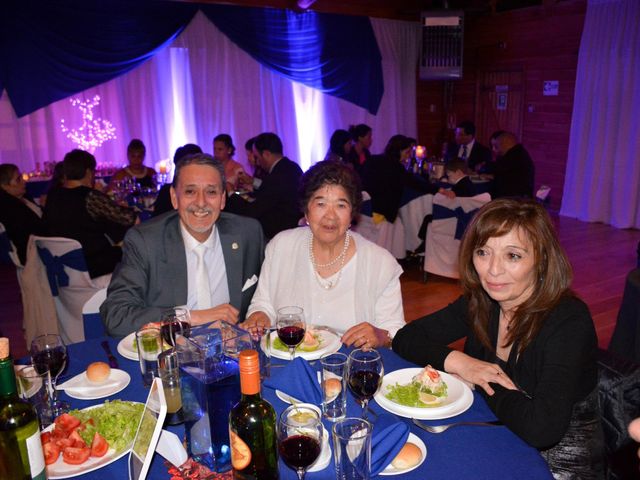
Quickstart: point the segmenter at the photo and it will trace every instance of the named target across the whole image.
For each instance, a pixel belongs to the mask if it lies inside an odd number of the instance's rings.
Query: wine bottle
[[[276,414],[270,403],[261,398],[260,387],[260,373],[258,352],[254,350],[243,350],[239,356],[239,366],[241,390],[241,399],[232,409],[229,416],[229,425],[233,472],[234,478],[245,480],[266,480],[279,478],[278,467],[277,439],[276,426]]]
[[[21,399],[17,394],[16,381],[13,362],[9,354],[9,340],[3,336],[0,340],[0,480],[46,480],[45,464],[41,442],[38,418],[34,408],[27,402]]]

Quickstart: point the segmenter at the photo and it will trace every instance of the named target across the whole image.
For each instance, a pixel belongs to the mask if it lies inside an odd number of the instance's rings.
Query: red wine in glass
[[[304,338],[305,333],[305,329],[299,326],[285,326],[277,330],[278,336],[283,343],[289,347],[293,347],[294,348],[300,344]]]
[[[163,339],[166,343],[170,345],[175,346],[175,337],[177,333],[183,336],[188,337],[190,333],[190,325],[187,321],[171,320],[163,323],[161,327],[161,334]]]
[[[58,346],[33,353],[32,360],[34,367],[39,374],[43,374],[50,370],[52,376],[57,377],[64,369],[66,365],[67,357],[65,346]]]
[[[379,387],[381,382],[381,377],[376,371],[362,370],[352,371],[349,377],[349,387],[356,398],[359,402],[372,399]]]
[[[284,344],[288,346],[291,360],[293,360],[295,355],[295,348],[303,341],[305,333],[306,325],[302,308],[293,306],[278,308],[276,323],[277,333],[279,338]]]
[[[305,470],[316,461],[321,451],[321,446],[318,439],[307,435],[293,435],[281,441],[279,447],[280,454],[286,464],[290,467],[295,470],[301,469]]]

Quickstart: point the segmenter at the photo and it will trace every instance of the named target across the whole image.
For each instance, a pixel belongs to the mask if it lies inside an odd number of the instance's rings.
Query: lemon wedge
[[[424,392],[419,392],[419,400],[423,403],[427,405],[434,405],[440,403],[440,398],[434,395]]]

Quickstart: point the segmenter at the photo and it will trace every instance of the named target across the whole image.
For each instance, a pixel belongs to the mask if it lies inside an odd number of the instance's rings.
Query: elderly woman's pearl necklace
[[[342,275],[342,271],[345,263],[346,255],[349,247],[351,235],[347,230],[345,237],[343,249],[337,257],[328,263],[324,264],[316,264],[313,248],[313,234],[309,231],[308,243],[310,260],[313,268],[315,278],[321,287],[326,290],[331,290],[338,284]],[[340,266],[337,277],[334,282],[323,279],[318,273],[318,268],[325,268],[333,265],[338,262],[340,260]]]

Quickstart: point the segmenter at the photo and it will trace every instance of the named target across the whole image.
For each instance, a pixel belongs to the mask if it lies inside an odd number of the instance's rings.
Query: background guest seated
[[[121,242],[126,232],[138,219],[132,209],[115,204],[107,195],[94,189],[96,161],[93,155],[88,152],[76,149],[66,154],[63,161],[65,181],[62,188],[51,191],[48,196],[43,218],[47,235],[75,239],[81,244],[91,279],[92,278],[111,273],[122,257],[122,249],[115,244]]]
[[[476,190],[474,185],[470,178],[466,173],[466,165],[463,159],[454,159],[446,163],[445,170],[450,186],[451,184],[451,189],[440,188],[439,193],[440,193],[450,198],[461,197],[471,197],[476,195]]]
[[[349,231],[352,220],[358,213],[362,200],[359,179],[351,167],[340,162],[322,161],[310,168],[301,178],[300,199],[308,225],[281,232],[268,244],[257,291],[253,299],[243,326],[250,329],[259,329],[275,324],[277,310],[283,306],[294,305],[303,307],[307,324],[328,325],[343,333],[342,341],[346,346],[373,348],[388,346],[395,332],[404,325],[404,320],[399,279],[402,270],[390,253],[355,233]]]
[[[245,148],[247,159],[247,161],[252,169],[253,175],[252,176],[245,172],[239,172],[238,181],[238,189],[251,193],[260,188],[263,179],[267,174],[258,163],[256,155],[254,153],[253,148],[256,137],[253,137],[245,142]]]
[[[146,323],[159,321],[163,309],[185,304],[191,311],[191,320],[194,325],[222,319],[234,323],[243,318],[254,293],[263,258],[264,246],[262,231],[257,221],[222,212],[225,205],[224,170],[220,162],[205,154],[196,154],[184,157],[178,161],[171,191],[171,200],[175,211],[159,216],[130,230],[124,240],[122,261],[113,275],[106,299],[100,309],[107,332],[114,336],[124,336],[138,329]]]
[[[16,248],[20,262],[24,265],[26,261],[26,249],[30,235],[41,235],[44,231],[44,226],[41,219],[42,212],[39,206],[26,196],[26,184],[18,167],[13,164],[0,164],[0,221],[4,226],[9,238]]]
[[[571,266],[558,241],[551,220],[542,206],[532,201],[501,199],[486,204],[472,221],[462,240],[459,262],[463,295],[456,301],[438,312],[412,322],[398,332],[393,342],[393,349],[403,357],[420,365],[430,364],[437,368],[456,375],[477,387],[497,417],[529,444],[540,449],[556,478],[603,479],[603,443],[598,406],[597,373],[597,339],[592,319],[587,306],[570,292]],[[448,344],[466,336],[464,352],[451,349]]]
[[[301,216],[297,200],[298,181],[303,172],[298,165],[283,155],[282,141],[275,133],[262,133],[256,137],[253,148],[259,165],[268,173],[263,179],[261,186],[255,193],[253,201],[246,199],[230,190],[226,210],[230,212],[258,219],[262,227],[265,235],[268,239],[272,238],[281,231],[296,226]]]
[[[213,141],[213,156],[222,163],[225,171],[225,176],[227,185],[226,187],[227,191],[236,191],[238,188],[239,177],[246,174],[242,165],[232,158],[236,150],[231,136],[227,134],[218,134]]]
[[[353,145],[347,157],[347,161],[353,166],[356,172],[361,173],[362,168],[371,157],[370,149],[372,144],[372,128],[366,124],[350,125],[349,130],[353,144]]]
[[[139,183],[141,187],[152,188],[155,184],[155,178],[156,173],[153,168],[145,166],[144,162],[146,154],[146,148],[143,142],[138,139],[132,139],[127,148],[127,154],[128,166],[116,171],[111,178],[106,191],[114,190],[116,182],[129,178],[134,180]]]
[[[158,195],[154,203],[152,216],[156,216],[174,210],[173,206],[171,202],[170,192],[171,184],[167,183],[160,188]],[[202,153],[202,149],[196,144],[186,144],[177,148],[174,154],[173,160],[173,164],[177,165],[180,159],[188,155],[192,155],[198,153]]]
[[[534,192],[534,183],[535,171],[533,162],[528,152],[517,140],[516,136],[509,132],[503,132],[496,137],[492,144],[497,157],[495,165],[492,198],[511,197],[518,197],[533,198]]]
[[[455,130],[455,141],[448,145],[445,156],[446,162],[459,158],[466,162],[469,171],[479,173],[491,173],[493,168],[491,154],[491,150],[477,141],[475,137],[476,133],[476,127],[474,123],[468,119],[459,123]]]
[[[349,155],[353,147],[350,133],[348,131],[341,129],[337,129],[333,133],[330,139],[330,146],[324,160],[328,160],[341,161],[347,163]]]

